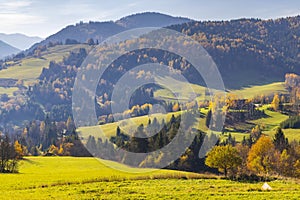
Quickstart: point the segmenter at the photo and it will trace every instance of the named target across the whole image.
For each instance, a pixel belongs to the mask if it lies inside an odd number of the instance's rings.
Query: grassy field
[[[250,120],[245,123],[239,123],[234,125],[234,127],[229,128],[225,131],[224,135],[220,135],[220,140],[226,140],[229,134],[234,137],[237,141],[241,142],[245,136],[247,139],[249,136],[249,131],[256,125],[260,125],[262,129],[264,134],[270,135],[272,138],[275,133],[275,128],[280,125],[280,123],[288,118],[288,116],[280,113],[268,110],[269,105],[262,106],[260,109],[265,111],[266,117],[255,120]],[[85,140],[90,135],[97,137],[103,137],[104,135],[107,137],[115,136],[118,123],[115,122],[99,126],[82,127],[78,129],[81,135]],[[126,120],[120,122],[122,126],[126,132],[133,132],[138,125],[142,124],[147,125],[149,118],[148,116],[142,116],[140,117],[136,117],[132,119],[133,124],[129,124]],[[295,140],[300,141],[300,129],[284,129],[285,136],[289,139],[289,141]],[[173,114],[177,117],[181,112],[173,112],[175,113],[169,113],[165,115],[161,114],[153,115],[150,119],[154,119],[154,115],[160,121],[164,118],[167,122]],[[208,128],[206,127],[204,118],[199,118],[195,128],[207,132]],[[200,113],[206,114],[208,110],[203,108],[202,108]]]
[[[160,123],[161,123],[164,118],[164,122],[169,122],[172,115],[176,116],[180,115],[181,111],[177,111],[179,112],[173,112],[165,114],[153,114],[150,116],[144,116],[131,118],[131,122],[126,121],[128,120],[123,120],[119,122],[110,123],[98,126],[81,127],[76,130],[80,133],[80,135],[83,139],[84,142],[88,137],[90,135],[94,136],[96,138],[102,138],[106,137],[108,138],[116,135],[117,126],[120,126],[121,130],[126,133],[131,133],[135,131],[140,124],[143,124],[145,128],[146,127],[150,118],[152,121],[155,116]],[[203,118],[198,118],[198,122],[195,123],[195,128],[196,128],[203,131],[207,131],[208,129],[205,124],[205,119]],[[201,111],[204,115],[207,111],[207,109],[201,109]]]
[[[189,97],[189,93],[194,92],[197,96],[196,100],[197,99],[198,101],[209,100],[210,98],[209,96],[205,96],[205,87],[193,84],[177,81],[173,79],[163,78],[165,79],[161,82],[167,82],[165,85],[169,85],[167,83],[172,83],[172,88],[174,88],[174,90],[173,91],[166,89],[160,89],[158,90],[154,93],[155,97],[168,100],[176,100],[174,93],[179,93],[183,95],[181,96],[188,97]],[[227,92],[237,95],[240,98],[245,99],[254,98],[254,97],[262,95],[262,94],[266,96],[276,94],[274,93],[282,94],[286,94],[287,92],[286,88],[285,87],[284,82],[274,82],[274,83],[263,85],[256,86],[252,86],[241,88],[237,90],[231,90]],[[188,98],[182,98],[182,100],[186,100]]]
[[[70,52],[77,50],[80,48],[91,48],[87,45],[79,44],[81,45],[59,45],[48,49],[41,54],[41,58],[37,58],[29,57],[24,59],[19,62],[13,63],[9,63],[13,65],[7,69],[1,70],[0,76],[0,80],[2,78],[7,78],[18,79],[23,80],[25,85],[31,84],[33,82],[38,78],[41,73],[43,68],[47,68],[50,62],[51,61],[55,61],[57,62],[62,61],[63,57],[67,56]]]
[[[266,84],[267,85],[253,86],[244,88],[237,90],[231,90],[230,93],[236,94],[238,97],[247,99],[262,95],[263,94],[266,96],[276,94],[274,93],[282,94],[286,94],[287,92],[286,88],[285,87],[284,82],[274,82],[276,83]]]
[[[8,88],[0,87],[0,95],[3,94],[7,94],[9,96],[13,96],[13,93],[19,90],[18,89],[17,87],[10,87]]]
[[[22,161],[19,174],[0,174],[0,199],[238,199],[242,198],[253,199],[300,199],[300,183],[294,180],[279,180],[268,182],[273,189],[272,191],[261,191],[261,187],[263,183],[244,183],[226,180],[220,178],[212,175],[205,175],[167,170],[160,170],[149,173],[127,173],[113,170],[94,158],[53,157],[27,157],[26,161]],[[134,171],[144,172],[142,169],[131,169]],[[117,165],[116,163],[110,162],[110,164]]]
[[[86,138],[90,135],[91,135],[97,138],[101,137],[108,137],[115,136],[117,127],[119,125],[123,131],[128,133],[129,131],[131,132],[135,131],[137,127],[142,123],[145,127],[148,123],[149,119],[153,120],[155,116],[160,123],[164,118],[166,122],[170,120],[171,116],[174,114],[174,116],[178,116],[181,112],[172,112],[174,113],[163,114],[154,114],[149,117],[148,115],[146,116],[137,117],[131,118],[131,120],[132,124],[125,120],[123,120],[119,122],[105,124],[100,126],[96,126],[82,127],[78,128],[78,132],[79,132],[81,137]]]

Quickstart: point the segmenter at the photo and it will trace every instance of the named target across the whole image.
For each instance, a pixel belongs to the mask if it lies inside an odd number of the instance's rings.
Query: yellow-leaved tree
[[[239,153],[236,148],[235,148],[230,145],[225,145],[227,146],[215,146],[207,155],[205,162],[206,165],[213,168],[218,168],[219,171],[224,173],[225,176],[227,176],[228,172],[233,172],[237,171],[238,166],[242,163],[242,159],[239,154]]]
[[[261,136],[257,141],[251,148],[248,155],[247,162],[248,169],[258,174],[263,174],[265,175],[273,171],[274,171],[276,163],[276,152],[275,147],[272,141],[269,137],[265,136]]]
[[[271,103],[271,107],[276,111],[278,111],[280,106],[280,99],[278,94],[275,94],[272,102]]]

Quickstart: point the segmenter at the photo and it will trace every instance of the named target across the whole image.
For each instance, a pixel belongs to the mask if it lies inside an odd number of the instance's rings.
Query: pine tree
[[[205,123],[208,128],[210,128],[210,125],[212,117],[212,113],[211,109],[210,109],[207,114],[206,117],[206,122]]]
[[[273,142],[275,146],[275,148],[281,152],[285,149],[289,148],[288,147],[288,140],[285,136],[281,128],[277,126],[275,134],[275,138],[274,138]]]

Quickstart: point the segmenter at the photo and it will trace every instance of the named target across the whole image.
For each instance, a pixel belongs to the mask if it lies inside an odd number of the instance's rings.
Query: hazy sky
[[[23,33],[28,35],[46,37],[55,33],[69,24],[74,24],[80,21],[100,21],[115,20],[127,15],[140,12],[152,11],[159,12],[176,16],[183,16],[198,20],[223,20],[240,18],[244,17],[267,18],[276,18],[280,17],[300,15],[300,0],[205,0],[114,0],[87,0],[85,1],[75,0],[0,0],[0,33]]]

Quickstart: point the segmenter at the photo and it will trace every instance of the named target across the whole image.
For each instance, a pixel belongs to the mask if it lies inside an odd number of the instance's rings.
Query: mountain
[[[81,22],[74,25],[70,25],[55,34],[50,36],[41,42],[31,47],[30,50],[34,50],[37,46],[46,45],[50,42],[60,42],[64,43],[68,39],[72,39],[82,43],[86,42],[87,40],[91,38],[100,42],[108,37],[121,32],[132,28],[147,27],[163,27],[171,25],[180,24],[192,21],[192,20],[185,18],[178,17],[174,17],[163,14],[150,12],[145,12],[147,13],[142,13],[128,16],[116,21],[116,22],[111,21],[107,22],[93,22],[85,23]]]
[[[227,21],[222,21],[192,22],[184,24],[170,26],[170,28],[191,36],[201,44],[205,48],[215,61],[221,73],[226,86],[229,88],[237,88],[252,85],[259,85],[279,81],[283,81],[285,73],[300,73],[300,55],[299,51],[300,45],[300,16],[266,20],[254,19],[243,19]]]
[[[55,34],[50,36],[41,42],[37,44],[36,44],[32,47],[29,49],[34,49],[35,47],[43,45],[47,45],[50,42],[60,42],[64,43],[66,39],[70,39],[75,40],[81,43],[82,43],[86,42],[89,38],[93,38],[95,40],[101,41],[109,36],[120,32],[126,30],[125,28],[112,22],[95,22],[83,23],[81,22],[75,25],[70,25]]]
[[[145,13],[140,13],[128,16],[116,21],[116,24],[120,24],[119,25],[129,29],[133,28],[146,27],[164,27],[176,24],[181,24],[189,22],[193,21],[192,20],[187,18],[179,17],[174,17],[167,15],[159,13],[152,12],[149,12]]]
[[[171,25],[169,28],[191,36],[203,46],[218,66],[226,88],[230,90],[257,85],[262,85],[284,81],[285,74],[290,73],[300,74],[300,56],[299,52],[300,40],[300,16],[270,20],[250,19],[243,19],[227,21],[192,21],[187,23]],[[0,111],[8,114],[0,116],[0,121],[6,122],[17,117],[33,116],[37,119],[43,119],[44,112],[51,113],[50,118],[57,120],[66,120],[72,113],[71,107],[72,99],[72,88],[78,68],[89,52],[93,45],[84,44],[64,45],[58,44],[46,45],[50,41],[54,40],[63,42],[67,38],[75,39],[84,43],[88,38],[92,38],[101,40],[110,35],[126,29],[123,24],[112,22],[90,22],[88,23],[80,23],[73,26],[69,26],[40,43],[46,46],[40,48],[33,54],[19,56],[14,58],[12,62],[2,63],[7,67],[13,67],[20,74],[21,69],[28,70],[28,60],[35,61],[43,69],[39,69],[38,73],[42,72],[37,83],[33,85],[28,94],[31,101],[19,103],[15,102],[14,108],[20,105],[24,106],[16,112],[7,110],[11,107],[0,107]],[[182,73],[189,82],[203,86],[203,80],[199,80],[196,70],[185,59],[171,53],[156,49],[141,49],[125,55],[114,61],[113,66],[109,67],[103,75],[96,94],[99,101],[97,109],[97,115],[110,115],[110,100],[114,86],[123,75],[133,67],[148,63],[163,63]],[[144,88],[131,100],[135,103],[156,103],[156,99],[151,98],[158,88],[148,86],[152,88]],[[41,60],[58,58],[57,53],[64,59],[42,65]],[[68,47],[68,51],[63,53],[59,51]],[[142,102],[140,97],[149,94]],[[9,78],[20,79],[15,74]],[[129,41],[121,45],[133,45]],[[51,53],[56,56],[46,56]],[[77,46],[76,51],[73,49]],[[26,65],[19,64],[26,63]]]
[[[0,59],[10,55],[15,54],[21,51],[21,50],[14,47],[0,40]]]
[[[19,49],[24,50],[28,49],[29,48],[34,44],[41,41],[42,39],[43,38],[37,37],[25,36],[27,35],[17,33],[13,34],[8,34],[0,33],[0,40],[1,40]]]

